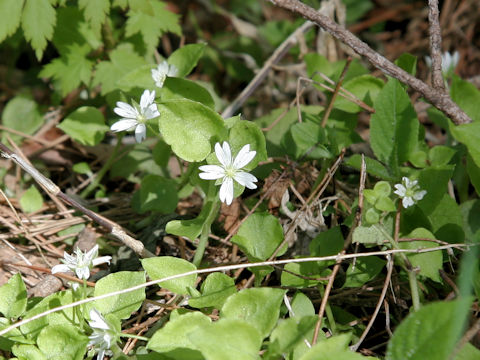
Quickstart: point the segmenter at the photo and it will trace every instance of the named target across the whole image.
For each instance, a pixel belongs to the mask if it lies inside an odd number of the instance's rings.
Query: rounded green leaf
[[[372,224],[377,224],[380,220],[380,216],[378,212],[373,208],[369,208],[365,213],[365,219],[367,223]]]
[[[158,105],[158,109],[161,114],[159,121],[159,129],[165,140],[176,154],[183,159],[191,162],[204,160],[212,151],[212,145],[216,142],[227,137],[227,131],[224,122],[220,115],[211,109],[199,103],[185,99],[183,100],[174,100],[164,102]]]
[[[359,287],[363,285],[367,282],[375,278],[380,272],[385,265],[387,261],[374,256],[368,257],[361,257],[356,259],[355,263],[351,263],[348,268],[346,274],[346,280],[343,287]]]
[[[88,106],[84,106],[79,108],[67,116],[58,126],[61,129],[73,139],[84,145],[94,146],[101,142],[105,134],[110,129],[105,124],[105,120],[103,114],[96,108]]]
[[[283,234],[283,230],[279,222],[278,218],[268,213],[253,213],[240,227],[237,234],[232,238],[232,242],[238,245],[251,261],[268,259],[282,242],[284,238]],[[286,250],[286,246],[276,255],[278,256],[282,255]]]
[[[374,190],[377,196],[377,198],[390,196],[391,191],[391,187],[389,183],[385,181],[380,181],[376,183],[373,190]]]
[[[46,355],[49,360],[65,360],[63,359],[79,360],[83,359],[86,351],[86,346],[88,342],[88,337],[84,335],[75,327],[69,324],[47,326],[41,331],[37,339],[37,343],[40,350]]]
[[[182,47],[173,52],[168,59],[168,63],[175,66],[179,70],[176,76],[181,77],[188,75],[197,64],[204,51],[205,47],[205,43],[198,44],[189,44]]]
[[[42,125],[44,121],[41,115],[36,102],[32,99],[21,96],[16,96],[8,102],[3,111],[2,118],[1,116],[2,126],[28,134],[32,134]],[[21,137],[19,135],[11,134],[4,132],[2,137],[4,142],[6,138],[7,133],[14,141],[18,141]]]
[[[260,360],[258,353],[262,343],[262,338],[257,329],[249,323],[239,319],[221,319],[202,328],[198,328],[195,332],[189,334],[188,337],[208,360]]]
[[[233,279],[225,274],[218,272],[208,275],[203,283],[201,289],[201,296],[197,297],[193,297],[189,299],[189,305],[196,308],[210,307],[221,308],[228,297],[236,292],[235,283]]]
[[[139,212],[144,213],[148,211],[158,211],[162,213],[169,213],[174,211],[177,205],[178,200],[176,184],[174,180],[169,179],[156,175],[146,175],[142,180],[139,192]]]
[[[393,212],[396,211],[396,207],[392,199],[388,197],[382,197],[378,199],[375,205],[375,208],[381,211],[389,212]]]
[[[27,191],[25,191],[20,199],[20,204],[23,211],[29,213],[34,212],[40,210],[43,204],[43,199],[41,193],[37,189],[35,185],[31,185]]]
[[[196,270],[196,266],[189,262],[183,259],[167,256],[160,257],[156,257],[144,259],[141,260],[143,268],[145,269],[149,277],[153,280],[159,280],[174,275],[190,272]],[[165,288],[177,294],[188,294],[188,287],[194,287],[197,275],[195,274],[191,274],[189,275],[159,283],[160,287]]]
[[[11,277],[8,282],[0,287],[0,299],[2,299],[0,302],[0,311],[5,317],[10,318],[18,318],[25,312],[27,304],[27,293],[26,288],[20,273],[17,273]]]
[[[185,79],[173,77],[167,77],[163,86],[161,94],[162,101],[180,99],[188,99],[199,102],[208,107],[212,109],[216,107],[213,99],[209,92],[203,87],[195,82]]]
[[[136,311],[141,305],[145,299],[145,289],[141,288],[124,294],[112,296],[107,298],[95,301],[93,306],[104,315],[112,313],[117,317],[121,319],[125,319],[130,317],[132,312]],[[123,271],[111,274],[97,281],[94,292],[94,296],[97,296],[132,287],[140,284],[145,283],[145,274],[142,272],[136,272]]]
[[[189,349],[198,353],[197,348],[189,339],[188,335],[198,329],[201,331],[212,322],[210,318],[200,312],[191,312],[174,318],[165,324],[165,326],[155,332],[148,342],[147,347],[149,349],[160,353],[164,353],[168,356],[168,352],[181,349]],[[195,355],[190,353],[189,359]],[[196,358],[202,358],[199,353]]]
[[[222,308],[221,313],[221,317],[227,319],[241,319],[251,324],[259,331],[263,338],[269,335],[271,331],[277,322],[279,316],[280,308],[285,290],[269,288],[252,288],[245,289],[229,297]]]

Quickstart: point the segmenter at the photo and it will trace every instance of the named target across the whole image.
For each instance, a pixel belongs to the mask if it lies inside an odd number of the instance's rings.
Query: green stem
[[[415,312],[419,310],[420,308],[420,304],[418,288],[418,287],[415,270],[411,269],[407,269],[408,276],[410,288],[411,290],[412,301],[413,307]]]
[[[149,338],[137,335],[124,333],[121,333],[120,336],[122,337],[138,339],[144,341],[149,341]]]
[[[327,302],[325,308],[325,314],[328,320],[332,333],[332,335],[335,335],[337,330],[336,327],[336,323],[333,314],[333,312],[329,303],[330,302]],[[325,293],[325,288],[323,285],[319,285],[319,289],[322,299]]]
[[[215,185],[212,181],[209,186],[208,194],[207,199],[212,201],[211,209],[203,225],[202,231],[200,236],[199,243],[197,247],[193,261],[193,264],[198,267],[201,263],[205,250],[208,244],[208,238],[211,229],[211,225],[215,219],[217,215],[220,205],[215,189]],[[214,196],[212,200],[212,198],[212,191]]]
[[[91,192],[97,188],[102,179],[113,164],[121,145],[121,140],[123,136],[120,136],[117,143],[114,148],[111,155],[100,170],[95,176],[89,185],[82,191],[80,195],[82,198],[86,198]]]

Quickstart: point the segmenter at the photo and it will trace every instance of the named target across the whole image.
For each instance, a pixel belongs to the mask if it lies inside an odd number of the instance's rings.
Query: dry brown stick
[[[430,26],[429,25],[430,44],[431,64],[432,84],[435,89],[442,92],[445,92],[445,86],[443,78],[442,67],[442,43],[441,30],[439,22],[439,15],[438,0],[429,0],[428,5],[429,9],[428,18]]]
[[[90,210],[86,208],[75,200],[61,191],[60,188],[49,179],[44,176],[36,169],[2,143],[0,141],[0,155],[13,161],[34,178],[36,182],[42,186],[49,194],[55,196],[80,211],[94,221],[108,230],[112,236],[120,240],[127,246],[133,250],[141,257],[153,257],[154,255],[144,247],[143,243],[131,237],[117,224]]]
[[[363,56],[374,66],[379,69],[387,75],[391,76],[408,85],[413,89],[421,94],[437,108],[445,114],[457,125],[464,124],[472,122],[469,116],[446,94],[437,90],[411,75],[372,49],[365,43],[343,27],[339,25],[329,18],[323,15],[314,9],[304,4],[297,0],[269,0],[274,4],[298,14],[311,21],[314,22],[330,34],[350,47],[357,53]]]
[[[357,343],[351,347],[351,351],[357,351],[359,347],[366,337],[372,326],[379,312],[383,302],[385,298],[389,283],[392,275],[393,267],[393,260],[390,255],[387,255],[387,273],[380,297],[373,314],[368,324]]]

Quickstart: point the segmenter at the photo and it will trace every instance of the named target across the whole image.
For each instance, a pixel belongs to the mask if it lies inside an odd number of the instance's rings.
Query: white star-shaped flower
[[[142,95],[139,106],[137,105],[133,106],[124,102],[116,102],[117,107],[114,108],[114,112],[122,118],[111,126],[111,131],[116,132],[135,129],[135,136],[137,143],[139,143],[146,138],[146,122],[151,119],[160,116],[157,106],[154,102],[155,98],[155,91],[150,92],[149,90],[145,90]]]
[[[257,188],[256,184],[253,184],[258,181],[256,177],[241,169],[245,166],[255,157],[257,151],[250,151],[250,145],[248,144],[242,147],[237,156],[233,159],[230,146],[227,142],[223,142],[222,147],[219,142],[215,144],[215,153],[221,165],[205,165],[198,167],[203,172],[199,174],[200,178],[207,180],[214,180],[221,179],[221,185],[219,194],[220,200],[228,205],[232,204],[234,192],[233,179],[241,185],[251,189]]]
[[[96,309],[92,308],[89,313],[91,321],[88,322],[93,331],[93,333],[89,336],[90,342],[89,340],[88,346],[92,346],[95,352],[98,352],[97,360],[102,360],[105,355],[111,356],[113,354],[110,350],[112,343],[116,342],[117,338],[115,332],[107,322],[105,319]]]
[[[421,188],[416,184],[419,184],[417,180],[412,181],[406,177],[402,177],[402,184],[395,184],[396,191],[393,192],[398,195],[402,200],[403,207],[406,208],[413,205],[420,200],[426,195],[427,191],[419,189]]]
[[[459,61],[459,54],[457,50],[453,54],[449,54],[451,53],[447,51],[445,52],[444,52],[441,58],[442,58],[442,72],[445,76],[455,69]],[[427,66],[431,67],[432,63],[431,57],[427,56],[426,55],[425,59]]]
[[[95,245],[90,251],[84,252],[77,248],[74,253],[75,254],[70,255],[64,251],[64,259],[60,260],[64,263],[52,267],[51,273],[54,274],[60,272],[64,272],[73,271],[79,279],[88,279],[90,276],[90,269],[94,266],[104,263],[110,263],[111,256],[97,257],[98,253],[98,245]]]
[[[171,65],[166,62],[168,61],[164,61],[158,65],[156,69],[152,69],[151,72],[152,79],[155,81],[156,86],[160,88],[163,87],[164,81],[165,81],[167,77],[174,77],[178,74],[178,70],[175,65]]]

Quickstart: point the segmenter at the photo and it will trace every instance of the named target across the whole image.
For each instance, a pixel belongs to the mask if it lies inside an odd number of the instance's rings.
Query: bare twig
[[[49,179],[44,176],[36,169],[26,161],[15,153],[2,143],[0,143],[0,155],[13,161],[33,177],[35,181],[39,184],[51,195],[55,196],[80,211],[94,221],[108,230],[112,236],[118,239],[137,253],[140,257],[152,257],[154,255],[144,247],[143,243],[131,237],[117,224],[90,210],[86,208],[75,200],[61,191],[60,188]]]
[[[432,83],[434,88],[439,91],[445,92],[445,87],[443,78],[442,67],[442,49],[441,42],[442,44],[441,30],[439,22],[439,15],[438,0],[428,0],[429,12],[428,17],[430,25],[429,27],[430,39],[430,51],[432,64],[431,68],[432,76]]]
[[[314,9],[304,4],[297,0],[269,0],[274,4],[298,14],[311,21],[314,22],[339,40],[346,44],[359,54],[363,56],[374,66],[386,74],[393,77],[406,84],[416,91],[420,93],[437,108],[449,117],[457,125],[464,124],[472,122],[469,116],[446,94],[437,90],[411,75],[372,49],[365,43],[343,27],[339,25],[329,18],[323,15]]]

